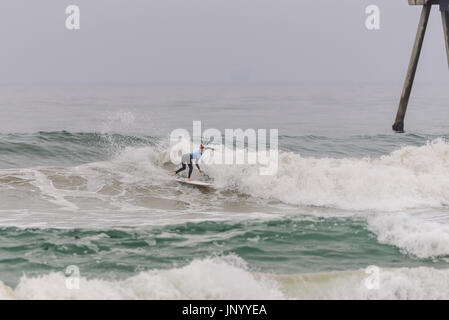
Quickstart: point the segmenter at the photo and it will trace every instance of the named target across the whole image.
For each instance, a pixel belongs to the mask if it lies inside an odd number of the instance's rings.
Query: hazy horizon
[[[118,0],[44,0],[32,3],[24,0],[8,0],[1,3],[0,35],[2,40],[1,63],[0,84],[143,84],[166,83],[390,83],[401,87],[405,76],[420,14],[420,7],[410,7],[406,1],[360,0],[333,1],[329,0],[306,1],[280,0],[222,0],[218,1],[194,0],[187,1],[175,0],[134,1],[130,5]],[[432,12],[416,79],[417,83],[448,83],[449,77],[440,14],[437,6]],[[381,30],[371,32],[365,28],[365,8],[371,4],[377,4],[381,10]],[[70,31],[65,28],[65,8],[72,4],[79,5],[81,12],[81,30]]]

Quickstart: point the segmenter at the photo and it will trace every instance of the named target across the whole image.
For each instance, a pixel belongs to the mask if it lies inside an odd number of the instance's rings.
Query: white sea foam
[[[201,165],[212,178],[216,191],[203,193],[194,188],[186,188],[174,183],[167,171],[170,167],[168,149],[162,145],[157,147],[127,147],[111,160],[67,168],[15,169],[3,170],[5,183],[1,185],[5,194],[11,194],[10,199],[15,199],[20,193],[21,203],[13,202],[9,208],[6,200],[1,209],[7,211],[28,210],[22,215],[11,214],[2,216],[2,224],[20,226],[38,223],[39,212],[56,212],[58,205],[62,210],[58,215],[59,219],[54,219],[55,213],[48,218],[45,225],[62,224],[67,227],[83,225],[82,221],[88,221],[87,225],[160,224],[170,224],[191,221],[262,218],[273,213],[272,218],[277,218],[279,213],[298,212],[297,206],[313,206],[318,210],[300,210],[300,214],[334,215],[345,211],[349,215],[361,215],[367,218],[369,230],[376,234],[380,242],[395,246],[407,253],[422,258],[449,256],[449,220],[434,220],[435,213],[446,215],[449,202],[449,144],[440,138],[421,147],[408,146],[379,158],[350,158],[340,159],[303,157],[296,153],[280,152],[278,174],[271,176],[260,176],[257,166],[243,165]],[[238,204],[242,210],[229,214],[223,210],[230,199]],[[73,176],[75,185],[60,187],[52,181],[56,175],[70,182]],[[211,157],[222,157],[218,149],[215,153],[207,151],[204,158],[206,164]],[[420,208],[424,213],[416,216],[413,211]],[[317,207],[325,207],[340,210],[324,211]],[[272,200],[276,203],[268,208],[266,204]],[[236,197],[240,192],[251,197]],[[18,183],[7,177],[21,178]],[[224,190],[232,190],[238,193],[223,193]],[[76,186],[77,179],[85,182]]]
[[[445,299],[449,299],[449,269],[440,270],[432,268],[422,267],[418,268],[379,269],[379,274],[372,278],[373,274],[367,274],[364,270],[301,275],[274,276],[283,293],[289,298],[298,299],[341,299],[370,300]],[[375,282],[377,283],[378,287],[367,286]]]
[[[329,207],[350,210],[365,210],[392,211],[410,208],[437,207],[449,205],[449,144],[440,138],[426,145],[419,147],[408,146],[380,158],[346,158],[342,159],[324,158],[305,158],[298,154],[282,152],[279,157],[279,168],[277,174],[272,176],[260,176],[255,166],[212,166],[208,168],[208,172],[215,180],[215,186],[225,188],[231,188],[253,196],[268,199],[276,199],[289,204],[300,205]]]
[[[438,207],[449,205],[449,144],[442,139],[437,139],[423,146],[406,146],[390,154],[377,158],[346,158],[342,159],[303,157],[299,154],[290,152],[280,152],[278,173],[271,176],[261,176],[257,165],[225,165],[213,164],[216,158],[224,159],[219,145],[216,152],[207,151],[203,157],[203,166],[214,181],[215,188],[229,189],[264,199],[272,199],[295,205],[330,207],[347,210],[363,210],[394,211],[411,208]],[[131,147],[125,149],[113,161],[104,163],[124,173],[130,171],[155,174],[152,182],[159,183],[167,179],[160,167],[169,163],[169,150],[158,151],[150,147],[137,148]]]
[[[105,280],[80,278],[80,290],[69,290],[66,286],[66,277],[60,273],[53,273],[35,278],[22,277],[17,287],[12,291],[0,284],[0,298],[29,299],[224,299],[228,298],[243,299],[260,299],[267,298],[278,299],[283,297],[282,293],[274,287],[270,280],[261,280],[248,271],[243,261],[236,257],[231,256],[222,258],[213,258],[194,261],[185,267],[166,270],[156,270],[144,272],[125,280],[109,281]]]
[[[0,283],[0,299],[201,299],[352,299],[449,299],[449,270],[439,270],[432,268],[379,269],[379,288],[370,290],[366,285],[369,275],[362,270],[355,271],[285,275],[263,274],[250,272],[240,258],[233,256],[196,260],[184,267],[165,270],[155,270],[143,272],[124,280],[106,280],[81,278],[79,289],[66,289],[66,277],[60,273],[54,273],[32,278],[23,276],[14,290]]]
[[[368,217],[368,228],[377,235],[379,242],[393,245],[401,249],[406,253],[421,258],[428,258],[445,256],[449,256],[449,224],[447,220],[443,221],[433,221],[431,214],[423,215],[416,215],[412,213],[393,213],[389,214],[379,214]]]
[[[260,176],[257,165],[207,165],[211,158],[223,156],[221,152],[205,152],[203,169],[214,179],[214,186],[219,190],[229,189],[261,199],[281,201],[286,204],[304,206],[325,207],[350,210],[397,211],[413,208],[443,207],[449,205],[449,144],[440,138],[421,147],[404,147],[388,155],[377,158],[345,158],[341,159],[304,157],[296,153],[280,152],[278,173],[271,176]],[[101,194],[94,193],[115,178],[123,191],[137,185],[143,185],[156,188],[165,185],[172,180],[166,170],[170,168],[169,149],[160,147],[127,147],[111,160],[83,165],[78,167],[61,169],[61,175],[78,175],[87,180],[87,191],[101,199]],[[53,203],[70,210],[76,210],[77,206],[66,198],[74,193],[55,188],[44,172],[36,169],[23,169],[34,174],[32,183]],[[58,170],[49,168],[52,174],[58,174]],[[80,196],[87,195],[81,190],[77,190]],[[172,196],[179,194],[174,188]]]

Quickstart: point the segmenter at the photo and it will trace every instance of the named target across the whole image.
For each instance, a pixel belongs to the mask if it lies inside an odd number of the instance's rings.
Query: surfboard
[[[212,187],[213,185],[209,183],[200,181],[190,181],[186,179],[182,178],[177,178],[176,181],[186,184],[193,185],[193,186],[208,187]]]

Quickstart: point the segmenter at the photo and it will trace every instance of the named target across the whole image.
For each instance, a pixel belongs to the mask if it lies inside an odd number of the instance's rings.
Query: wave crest
[[[449,202],[449,144],[440,138],[420,147],[406,146],[388,155],[377,158],[345,158],[341,159],[304,157],[298,154],[290,152],[281,152],[279,156],[279,166],[277,174],[272,176],[260,176],[256,168],[248,166],[216,166],[208,168],[218,187],[235,189],[240,192],[267,199],[274,199],[290,204],[299,205],[328,207],[349,210],[382,210],[391,211],[411,208],[448,206]]]
[[[371,289],[366,284],[370,275],[363,270],[309,274],[278,275],[253,273],[246,268],[243,260],[235,256],[229,256],[195,260],[185,267],[165,270],[153,270],[144,272],[124,280],[110,280],[81,278],[79,289],[67,290],[66,283],[67,278],[61,273],[52,273],[34,278],[22,277],[17,287],[13,290],[0,282],[0,299],[164,299],[219,299],[234,299],[238,300],[257,299],[387,299],[395,300],[402,299],[449,299],[449,271],[423,267],[418,268],[378,269],[378,288]]]

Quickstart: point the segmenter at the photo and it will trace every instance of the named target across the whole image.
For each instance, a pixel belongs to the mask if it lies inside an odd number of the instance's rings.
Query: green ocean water
[[[389,268],[427,266],[442,268],[447,267],[447,259],[421,259],[413,257],[391,245],[379,243],[375,234],[369,231],[365,222],[361,219],[333,218],[329,219],[321,218],[296,217],[273,221],[215,222],[190,223],[150,228],[114,228],[103,230],[73,229],[22,229],[10,227],[0,229],[0,271],[6,284],[15,287],[24,273],[30,277],[54,271],[65,272],[65,268],[70,265],[78,265],[83,275],[90,278],[119,279],[127,278],[139,272],[154,269],[168,269],[189,264],[193,257],[199,259],[217,256],[237,255],[246,261],[250,269],[255,272],[286,274],[305,273],[315,273],[346,270],[350,268],[359,269],[372,265]]]
[[[423,109],[412,108],[409,125],[415,129],[400,135],[390,132],[391,105],[396,103],[395,89],[387,88],[372,89],[364,86],[330,88],[276,87],[189,87],[161,88],[91,88],[73,87],[23,91],[3,87],[0,100],[0,298],[159,299],[346,298],[374,299],[449,298],[449,130],[445,120],[447,91],[433,88],[417,97],[418,102],[427,101]],[[178,184],[167,172],[178,167],[170,161],[169,132],[177,128],[191,129],[193,120],[202,120],[205,128],[279,128],[279,160],[276,174],[262,177],[255,166],[218,166],[201,164],[214,187],[205,189]],[[371,291],[364,285],[370,265],[380,269],[381,291]],[[72,278],[68,266],[76,266],[82,288],[70,291],[65,281]],[[430,119],[425,116],[429,108],[435,110]],[[194,172],[194,179],[203,178]]]

